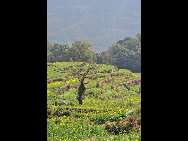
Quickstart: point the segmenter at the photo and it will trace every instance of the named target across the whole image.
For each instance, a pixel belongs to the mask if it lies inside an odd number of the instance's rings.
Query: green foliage
[[[129,90],[122,86],[114,90],[110,87],[115,84],[120,84],[130,80],[136,79],[141,76],[138,74],[131,73],[131,71],[122,69],[118,70],[114,70],[115,72],[108,71],[115,67],[104,64],[94,64],[92,65],[88,63],[78,62],[57,62],[55,63],[48,63],[47,66],[48,81],[47,88],[47,132],[48,140],[73,140],[77,141],[86,139],[103,140],[129,140],[131,141],[140,140],[140,134],[141,134],[139,130],[132,130],[132,127],[124,129],[131,129],[123,134],[122,134],[121,130],[128,125],[130,125],[123,121],[127,118],[132,119],[136,119],[139,123],[141,119],[140,115],[141,111],[137,110],[140,106],[141,98],[141,94],[134,91],[139,91],[141,85],[139,84],[131,86]],[[82,100],[83,102],[81,106],[77,100],[79,85],[80,87],[80,80],[85,73],[86,76],[84,81],[86,89],[85,93],[82,96]],[[112,122],[115,122],[115,126],[110,126],[108,131],[105,127],[107,123],[112,124]],[[105,82],[100,88],[96,86],[97,82],[101,81]],[[134,112],[129,114],[129,118],[125,113],[131,110],[135,110]],[[127,79],[116,80],[122,77]],[[104,73],[105,70],[111,73]],[[134,129],[140,129],[139,126]],[[58,81],[51,81],[55,79]],[[80,73],[77,75],[74,73]],[[108,80],[114,80],[113,82]],[[123,127],[119,126],[123,124]],[[117,128],[119,130],[113,130]],[[99,70],[103,72],[99,72]],[[87,74],[86,73],[89,70]]]
[[[111,121],[111,122],[115,120],[121,120],[126,117],[128,116],[124,113],[119,113],[117,114],[109,115],[103,114],[91,117],[90,120],[91,121],[95,122],[97,124],[103,124],[107,122],[107,121]]]
[[[135,38],[127,37],[122,40],[120,40],[115,44],[109,47],[107,51],[103,51],[102,53],[98,53],[94,56],[96,56],[96,62],[100,64],[104,63],[107,64],[111,64],[116,66],[121,69],[128,69],[134,72],[141,72],[141,34],[137,34]]]
[[[77,96],[77,89],[70,89],[70,90],[64,93],[64,99],[66,99],[67,103],[71,105],[78,105],[78,102],[76,98]]]
[[[89,40],[84,40],[82,41],[75,41],[69,49],[69,46],[67,44],[65,45],[55,43],[54,45],[53,45],[48,42],[47,43],[47,61],[50,62],[66,62],[70,61],[77,62],[93,62],[94,54],[94,52],[92,48],[93,45],[91,44]]]
[[[134,72],[141,72],[141,34],[137,34],[135,38],[127,37],[122,40],[117,41],[117,43],[110,46],[107,50],[100,53],[95,53],[93,49],[92,48],[93,44],[91,44],[89,40],[78,41],[74,41],[72,45],[73,46],[69,48],[68,44],[64,45],[58,44],[56,43],[53,45],[48,42],[47,43],[47,61],[50,62],[84,62],[102,64],[107,64],[116,66],[120,69],[128,69]],[[102,69],[107,69],[110,66],[105,66],[106,68],[99,68],[98,71],[102,71]]]
[[[112,62],[113,65],[117,65],[119,69],[120,68],[124,68],[129,69],[134,72],[140,72],[141,70],[141,35],[139,34],[137,34],[136,38],[126,38],[123,40],[119,40],[116,44],[111,46],[108,51],[111,55],[113,59]]]
[[[82,41],[75,41],[72,45],[72,46],[68,51],[68,55],[69,53],[68,57],[71,58],[72,58],[73,61],[84,62],[91,62],[93,61],[93,57],[94,51],[92,50],[92,46],[93,46],[90,42],[89,40],[84,40]]]
[[[65,45],[55,43],[54,45],[53,45],[48,42],[47,43],[47,61],[50,62],[64,62],[68,61],[67,58],[68,48],[69,48],[67,44]]]

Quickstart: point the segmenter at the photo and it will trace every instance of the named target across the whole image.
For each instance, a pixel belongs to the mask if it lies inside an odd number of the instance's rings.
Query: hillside
[[[118,69],[112,65],[98,64],[91,64],[80,62],[58,62],[47,64],[47,112],[48,116],[47,121],[47,132],[48,140],[77,140],[83,141],[87,139],[100,140],[127,140],[132,141],[141,140],[141,108],[141,80],[140,73],[133,73],[129,70],[125,69]],[[80,105],[77,98],[78,89],[80,85],[80,81],[79,81],[85,70],[89,70],[85,77],[84,82],[86,89],[82,97],[83,103]]]
[[[95,1],[87,0],[48,0],[47,5],[47,29],[48,41],[53,42],[71,45],[72,41],[79,40],[87,39],[91,41],[94,45],[94,51],[99,52],[106,50],[110,45],[114,43],[118,40],[128,36],[132,37],[141,32],[141,0],[93,0]]]

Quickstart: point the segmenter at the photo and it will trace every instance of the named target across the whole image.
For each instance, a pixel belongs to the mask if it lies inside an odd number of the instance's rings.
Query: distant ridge
[[[47,32],[48,40],[53,43],[69,44],[70,45],[76,40],[80,40],[87,39],[94,45],[93,49],[97,52],[100,52],[105,50],[111,45],[121,39],[128,37],[132,37],[141,32],[141,0],[93,0],[95,1],[89,0],[48,0],[47,3],[48,4],[47,11],[48,9],[47,16]]]

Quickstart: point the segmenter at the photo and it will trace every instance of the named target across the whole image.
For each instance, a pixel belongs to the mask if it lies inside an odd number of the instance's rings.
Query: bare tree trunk
[[[83,77],[80,82],[81,82],[80,86],[78,90],[78,95],[77,99],[78,99],[80,105],[82,105],[83,101],[82,103],[82,96],[84,93],[86,89],[84,85],[84,81],[85,75],[83,75]]]

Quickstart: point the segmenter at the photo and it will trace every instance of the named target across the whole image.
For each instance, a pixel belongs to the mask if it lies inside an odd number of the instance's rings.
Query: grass
[[[128,118],[126,112],[140,107],[141,99],[141,95],[137,92],[140,88],[140,84],[131,86],[130,91],[124,87],[119,87],[115,90],[111,89],[111,86],[115,84],[120,84],[125,82],[129,80],[133,80],[139,78],[141,74],[132,74],[127,80],[123,79],[112,82],[107,82],[100,88],[96,87],[97,82],[111,78],[116,79],[127,76],[131,71],[124,69],[117,70],[116,72],[110,73],[99,73],[98,71],[110,70],[114,68],[114,66],[101,64],[96,64],[94,69],[86,76],[90,76],[90,78],[87,78],[88,84],[85,84],[86,90],[83,96],[83,104],[80,106],[77,100],[77,96],[78,88],[72,86],[80,85],[79,79],[79,75],[73,75],[74,73],[79,71],[79,69],[84,67],[86,68],[91,66],[87,63],[77,62],[58,62],[56,63],[49,63],[47,71],[47,79],[60,78],[66,79],[66,81],[58,81],[47,84],[47,106],[48,110],[47,129],[47,136],[49,141],[55,140],[74,141],[91,139],[96,140],[112,140],[116,141],[121,140],[126,140],[132,141],[141,140],[141,132],[132,130],[132,129],[128,132],[118,132],[118,134],[114,134],[113,132],[109,132],[106,128],[106,124],[109,122],[119,122],[124,120]],[[72,87],[65,91],[64,87],[68,85]],[[62,100],[66,101],[66,104],[62,105],[61,102]],[[111,74],[121,74],[116,76],[111,76]],[[133,117],[139,116],[134,113]],[[61,71],[67,71],[63,73]]]

